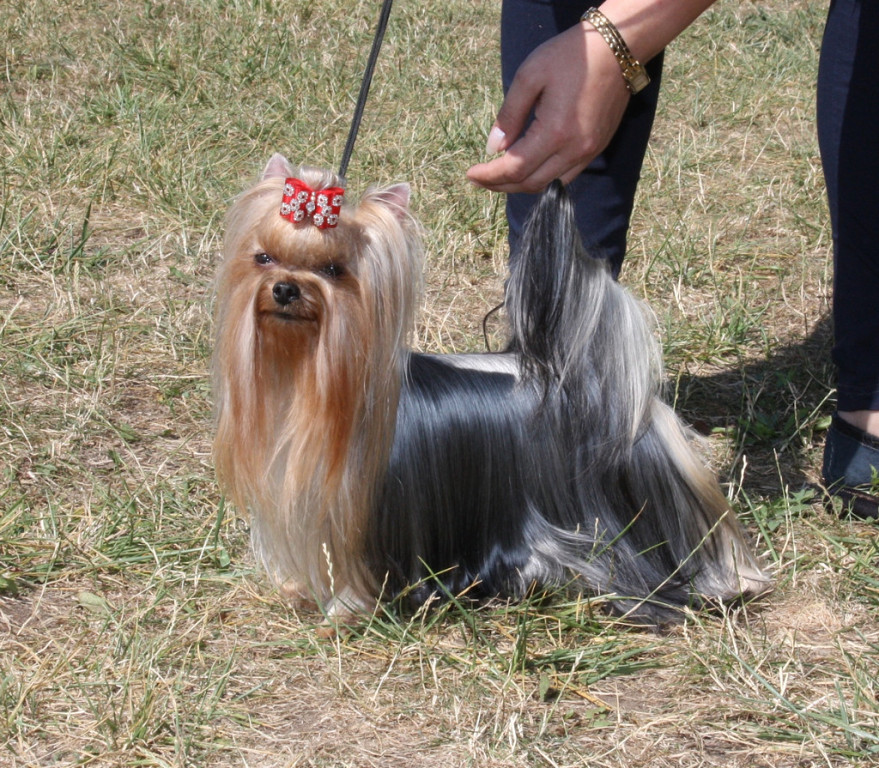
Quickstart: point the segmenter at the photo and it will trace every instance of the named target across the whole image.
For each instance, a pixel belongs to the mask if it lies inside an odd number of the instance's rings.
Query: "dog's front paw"
[[[279,593],[284,600],[291,608],[312,613],[318,611],[319,607],[305,586],[294,580],[288,580],[278,587]]]

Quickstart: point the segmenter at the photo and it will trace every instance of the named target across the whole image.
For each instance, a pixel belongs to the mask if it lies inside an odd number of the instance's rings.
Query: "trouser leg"
[[[832,227],[834,262],[834,289],[833,304],[834,338],[833,360],[838,369],[838,407],[840,411],[879,410],[879,92],[876,87],[875,60],[879,45],[879,4],[868,0],[835,0],[831,4],[822,45],[819,69],[817,110],[819,143],[826,182]]]
[[[662,69],[662,54],[646,65],[651,78],[650,85],[631,99],[621,125],[610,145],[568,188],[574,202],[578,226],[587,249],[592,255],[609,259],[614,275],[618,274],[625,254],[627,233],[637,185],[656,109]],[[519,66],[536,47],[577,23],[586,6],[582,1],[554,0],[504,0],[501,24],[501,48],[503,83],[506,93]],[[521,193],[508,195],[507,203],[511,253],[515,259],[516,247],[525,222],[536,199],[535,195]]]

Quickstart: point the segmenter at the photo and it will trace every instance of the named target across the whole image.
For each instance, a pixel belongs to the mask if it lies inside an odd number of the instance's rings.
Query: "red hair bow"
[[[298,223],[310,218],[315,226],[321,229],[337,227],[341,207],[344,197],[344,189],[340,187],[331,187],[323,189],[315,190],[297,178],[285,178],[284,192],[280,212],[281,217],[293,222]]]

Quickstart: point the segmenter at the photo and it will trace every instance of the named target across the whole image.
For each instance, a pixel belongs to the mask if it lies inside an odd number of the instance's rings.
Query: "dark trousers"
[[[626,239],[637,185],[656,109],[662,68],[662,55],[653,59],[647,66],[652,83],[631,100],[621,125],[610,145],[568,188],[575,203],[578,227],[588,250],[592,255],[609,259],[614,275],[618,275],[626,250]],[[501,25],[501,49],[503,84],[506,93],[519,66],[530,53],[542,43],[577,23],[588,4],[579,0],[503,0]],[[512,194],[507,196],[507,214],[510,231],[510,248],[513,259],[522,229],[537,196],[529,194]]]
[[[879,45],[879,4],[873,0],[832,0],[824,37],[818,76],[818,133],[830,207],[834,253],[834,289],[833,312],[835,340],[833,359],[839,371],[838,406],[840,410],[879,409],[879,187],[879,89],[876,85],[875,60]],[[661,55],[647,65],[653,82],[631,101],[620,129],[607,149],[568,187],[576,203],[578,227],[591,254],[609,259],[617,275],[626,251],[626,237],[639,175],[656,108],[662,65]],[[519,65],[536,46],[577,23],[585,4],[568,0],[503,0],[501,43],[503,82],[506,91]],[[535,196],[518,193],[506,198],[512,258]]]
[[[879,89],[876,78],[876,58],[879,51],[879,5],[873,0],[832,0],[822,44],[818,78],[817,107],[818,135],[828,195],[833,237],[834,267],[833,319],[835,340],[833,359],[838,369],[838,410],[879,410]]]

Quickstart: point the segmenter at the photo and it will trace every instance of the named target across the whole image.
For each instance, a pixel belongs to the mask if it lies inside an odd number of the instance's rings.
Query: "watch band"
[[[589,23],[604,39],[614,55],[620,67],[626,86],[632,95],[636,94],[649,84],[650,78],[643,66],[633,57],[627,45],[614,24],[597,8],[591,7],[582,14],[581,20]]]

